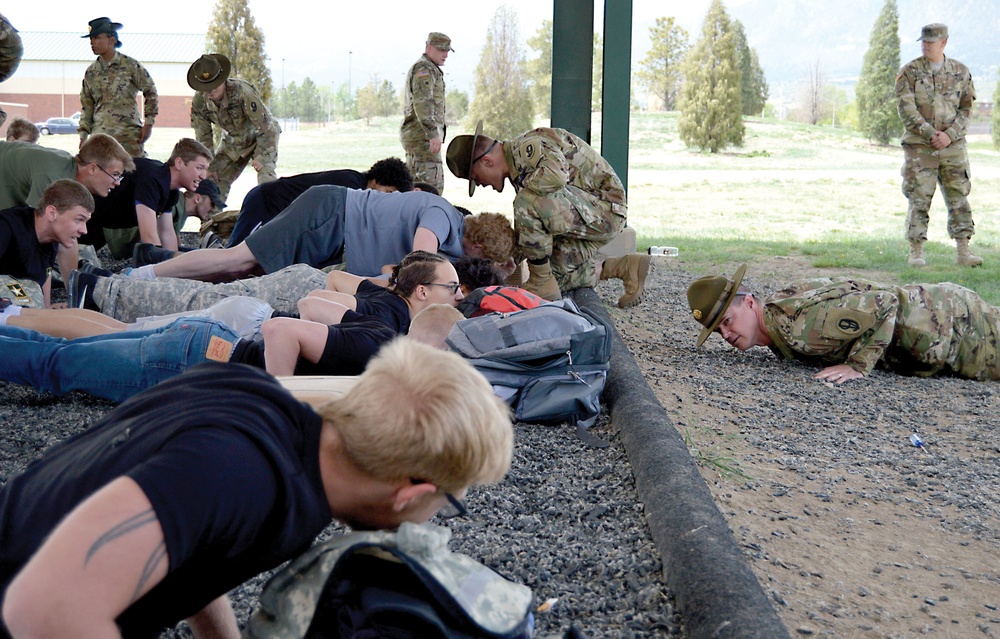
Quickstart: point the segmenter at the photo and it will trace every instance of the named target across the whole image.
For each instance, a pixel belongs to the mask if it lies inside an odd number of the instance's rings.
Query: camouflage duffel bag
[[[22,307],[33,308],[44,308],[44,299],[41,287],[36,281],[25,278],[17,278],[6,275],[0,275],[0,298],[6,298],[11,300],[15,304]]]

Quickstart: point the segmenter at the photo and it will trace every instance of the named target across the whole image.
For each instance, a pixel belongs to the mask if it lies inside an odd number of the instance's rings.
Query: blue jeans
[[[157,329],[142,331],[128,331],[72,340],[47,336],[34,331],[5,325],[0,327],[0,379],[32,386],[39,390],[60,394],[75,390],[81,390],[100,397],[120,402],[209,358],[210,351],[216,358],[228,358],[235,343],[240,339],[237,333],[224,324],[206,318],[184,318]]]

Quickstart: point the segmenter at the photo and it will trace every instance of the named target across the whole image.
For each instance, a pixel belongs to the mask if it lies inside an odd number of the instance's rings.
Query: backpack
[[[605,385],[611,352],[612,330],[607,322],[586,308],[580,309],[572,300],[565,299],[512,313],[494,313],[458,321],[446,340],[451,349],[469,359],[476,369],[493,385],[494,391],[512,407],[516,419],[523,422],[560,424],[566,421],[586,429],[595,422],[600,412],[600,396]]]
[[[244,635],[248,639],[460,639],[475,638],[498,639],[530,639],[535,624],[531,611],[532,593],[528,587],[508,581],[471,557],[448,550],[451,530],[433,525],[404,522],[397,531],[355,532],[316,545],[272,576],[261,593],[258,609],[252,615]]]
[[[466,318],[477,317],[492,312],[508,313],[537,307],[545,303],[544,299],[522,288],[511,286],[488,286],[475,289],[459,303],[458,309]]]

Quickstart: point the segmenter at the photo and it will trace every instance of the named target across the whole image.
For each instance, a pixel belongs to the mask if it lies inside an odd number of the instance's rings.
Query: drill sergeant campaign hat
[[[430,32],[427,39],[426,44],[431,45],[440,50],[445,51],[455,51],[451,46],[451,38],[444,34],[439,32]]]
[[[483,131],[483,122],[479,119],[474,135],[458,135],[449,144],[446,155],[446,161],[450,171],[457,177],[469,180],[469,197],[473,195],[477,184],[471,177],[471,167],[491,150],[494,145],[492,145],[477,157],[474,157],[477,142]]]
[[[697,340],[696,347],[700,347],[718,326],[728,308],[737,295],[741,283],[748,265],[743,263],[736,271],[731,281],[724,276],[708,276],[697,279],[689,287],[687,295],[693,317],[704,327]]]
[[[934,42],[948,38],[948,30],[947,26],[941,23],[933,23],[927,25],[922,28],[921,36],[916,41]]]
[[[102,34],[107,34],[116,38],[117,42],[115,47],[120,47],[122,43],[118,38],[117,32],[124,26],[120,23],[113,22],[107,17],[101,17],[89,21],[88,33],[80,37],[83,38],[92,38]]]
[[[231,62],[224,54],[204,54],[190,66],[187,75],[187,81],[190,87],[196,91],[208,92],[223,84],[229,77],[231,70]]]

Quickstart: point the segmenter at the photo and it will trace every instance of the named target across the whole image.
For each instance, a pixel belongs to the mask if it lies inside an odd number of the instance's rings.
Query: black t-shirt
[[[0,274],[33,280],[44,286],[48,278],[48,270],[55,265],[56,243],[41,244],[36,234],[34,208],[25,206],[0,211]]]
[[[410,321],[409,306],[403,298],[383,287],[366,280],[361,281],[355,294],[357,313],[378,318],[399,334],[404,334],[408,332]]]
[[[313,186],[320,185],[335,185],[358,189],[366,189],[367,183],[363,174],[357,171],[348,169],[341,169],[288,176],[257,186],[270,218],[275,216],[286,208],[300,195]]]
[[[319,470],[320,417],[307,406],[297,401],[265,372],[234,364],[204,363],[131,398],[85,432],[56,445],[0,488],[0,594],[66,513],[112,480],[125,475],[136,481],[150,501],[164,532],[169,564],[168,576],[116,619],[125,637],[153,637],[253,576],[277,566],[304,551],[332,518]]]
[[[169,167],[162,162],[146,158],[134,158],[136,170],[126,174],[121,183],[109,193],[107,197],[95,197],[95,212],[87,227],[116,228],[131,228],[137,226],[136,205],[142,204],[150,208],[158,215],[172,210],[179,197],[179,190],[170,190],[171,178]],[[89,233],[94,233],[93,228],[88,228]]]

